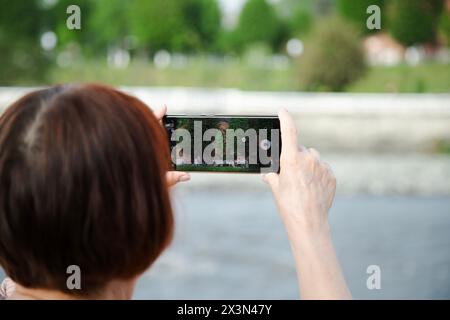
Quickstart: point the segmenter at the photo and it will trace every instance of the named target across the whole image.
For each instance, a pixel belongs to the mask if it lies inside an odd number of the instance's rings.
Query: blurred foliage
[[[363,51],[357,30],[352,26],[336,17],[332,17],[320,22],[319,27],[315,30],[307,41],[305,47],[305,51],[299,60],[299,65],[298,69],[300,78],[300,83],[302,88],[308,90],[321,90],[341,91],[349,84],[357,79],[364,73],[366,66]]]
[[[183,11],[179,0],[154,1],[136,0],[131,0],[129,12],[130,18],[131,31],[139,40],[139,46],[150,50],[154,52],[161,49],[176,50],[189,49],[193,46],[199,45],[199,41],[197,35],[191,34],[192,30],[183,30],[184,26]]]
[[[435,92],[450,93],[450,64],[427,63],[415,66],[411,66],[406,64],[401,64],[397,66],[389,67],[373,67],[360,79],[346,88],[347,92],[376,92],[399,93],[412,93]]]
[[[233,40],[236,50],[240,51],[252,43],[261,42],[267,43],[274,48],[276,48],[285,31],[285,27],[279,18],[273,6],[269,5],[266,0],[248,0],[241,11],[237,28],[233,33],[232,42]]]
[[[447,46],[450,46],[450,14],[447,12],[443,12],[440,19],[439,24],[439,31]]]
[[[144,48],[152,52],[162,49],[173,51],[191,52],[196,51],[205,50],[212,47],[220,30],[221,16],[217,1],[213,0],[169,0],[161,1],[131,0],[129,13],[130,15],[131,33],[139,38],[139,44]]]
[[[379,6],[382,12],[384,8],[385,0],[337,0],[337,6],[338,12],[349,21],[353,23],[360,31],[363,34],[365,34],[373,32],[377,32],[379,30],[371,30],[367,28],[366,23],[369,16],[366,11],[370,5],[375,5]],[[382,27],[385,21],[383,21],[385,17],[382,15]]]
[[[309,11],[301,8],[298,8],[293,15],[291,22],[291,28],[293,35],[301,37],[307,35],[312,30],[314,23],[314,18],[313,14]]]
[[[442,0],[301,0],[247,0],[234,27],[227,29],[221,25],[222,15],[218,0],[0,0],[0,84],[40,84],[52,82],[82,81],[86,79],[123,84],[159,85],[234,86],[246,89],[263,90],[299,90],[296,70],[289,70],[293,61],[286,56],[286,42],[293,37],[300,38],[304,43],[305,52],[300,62],[300,89],[317,90],[343,90],[361,74],[364,67],[357,35],[366,33],[367,6],[371,4],[384,5],[382,24],[398,39],[407,45],[435,41],[437,32],[449,44],[450,25],[448,13],[442,13]],[[406,87],[397,90],[429,91],[436,87],[433,78],[424,75],[410,81],[405,79]],[[67,7],[74,4],[81,8],[81,30],[70,30],[66,27]],[[332,30],[327,21],[322,27],[322,19],[335,10],[350,23],[361,25],[350,27],[341,22],[335,23],[337,30]],[[162,49],[174,54],[169,57],[168,68],[160,70],[151,63],[153,56]],[[56,48],[46,50],[41,47],[41,35],[52,30],[57,36]],[[116,63],[115,58],[127,60],[124,64]],[[379,88],[376,83],[368,81],[373,86]]]
[[[389,30],[394,38],[404,45],[409,46],[429,42],[435,42],[437,31],[439,18],[443,9],[443,0],[393,0],[388,3],[387,9],[389,25]]]
[[[19,1],[6,4],[1,3],[0,16],[0,80],[1,84],[24,83],[28,83],[28,79],[35,79],[42,82],[45,78],[45,71],[49,63],[49,58],[45,56],[41,49],[39,39],[39,35],[47,29],[46,22],[42,14],[44,10],[37,2],[30,2]]]
[[[101,0],[92,2],[92,11],[88,18],[86,29],[89,30],[95,30],[95,37],[92,38],[92,45],[95,49],[104,50],[111,46],[125,47],[132,48],[132,44],[126,43],[127,36],[130,34],[130,27],[127,13],[127,9],[130,5],[129,1],[117,0],[109,0],[107,1]],[[111,21],[112,16],[114,20]]]
[[[107,28],[108,30],[112,24],[111,18],[109,21],[101,20],[98,25],[91,26],[90,18],[95,9],[96,1],[86,0],[78,0],[74,1],[70,0],[58,0],[54,6],[47,9],[43,14],[47,17],[47,21],[50,21],[51,29],[56,33],[58,41],[58,48],[65,49],[68,47],[82,47],[85,54],[93,54],[97,53],[99,49],[97,39],[102,39]],[[70,5],[76,5],[80,7],[81,13],[81,30],[74,29],[70,31],[65,24],[69,15],[66,11]],[[115,5],[114,0],[110,2]],[[105,1],[99,1],[99,3],[103,3]],[[41,0],[42,3],[46,1]],[[114,8],[112,5],[110,9]]]
[[[201,0],[196,7],[194,4],[190,8],[191,14],[187,16],[191,18],[187,22],[188,25],[193,25],[195,30],[197,31],[200,36],[203,50],[208,50],[208,48],[214,50],[216,45],[217,37],[221,31],[221,14],[220,9],[216,0]]]

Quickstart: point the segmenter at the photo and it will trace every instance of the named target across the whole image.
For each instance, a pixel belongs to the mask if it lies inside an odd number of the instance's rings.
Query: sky
[[[237,21],[238,16],[240,11],[246,0],[220,0],[219,3],[223,13],[223,20],[224,26],[229,27],[230,27],[234,26]]]

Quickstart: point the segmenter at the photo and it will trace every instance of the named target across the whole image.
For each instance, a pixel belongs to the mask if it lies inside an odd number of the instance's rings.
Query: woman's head
[[[71,293],[88,295],[94,294],[112,280],[133,278],[147,269],[172,239],[173,219],[165,178],[169,158],[164,131],[149,108],[137,99],[108,87],[96,85],[74,85],[70,86],[58,86],[28,94],[9,107],[0,117],[0,264],[14,281],[26,287],[52,289],[66,291],[67,269],[70,265],[78,265],[81,271],[81,290]]]

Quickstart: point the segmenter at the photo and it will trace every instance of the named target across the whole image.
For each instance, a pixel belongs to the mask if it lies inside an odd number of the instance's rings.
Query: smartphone
[[[168,136],[171,158],[172,170],[183,171],[220,172],[239,173],[258,173],[279,172],[279,163],[281,148],[280,122],[277,116],[260,116],[206,115],[166,115],[163,119],[163,124]]]

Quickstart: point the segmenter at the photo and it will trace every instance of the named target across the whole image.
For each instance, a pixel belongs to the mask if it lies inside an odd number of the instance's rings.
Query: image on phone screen
[[[279,171],[279,157],[281,150],[280,123],[277,116],[186,116],[168,115],[162,120],[168,136],[173,170],[186,171],[224,172],[247,173],[266,173]]]

